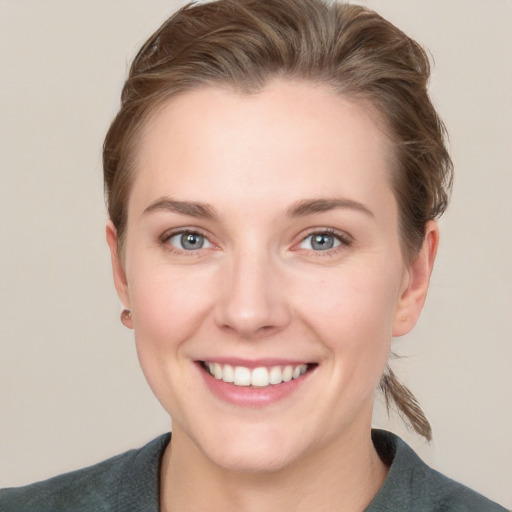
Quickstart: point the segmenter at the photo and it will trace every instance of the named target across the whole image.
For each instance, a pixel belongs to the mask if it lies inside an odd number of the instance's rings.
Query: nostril
[[[232,334],[241,339],[248,339],[268,337],[279,332],[280,331],[280,327],[276,325],[262,325],[262,326],[246,322],[244,323],[224,323],[220,328]]]
[[[262,249],[261,241],[255,244],[250,240],[241,241],[233,251],[233,257],[224,269],[215,306],[215,319],[218,326],[226,330],[235,332],[239,337],[247,339],[256,336],[267,336],[280,330],[287,325],[290,319],[288,303],[290,297],[284,291],[283,275],[266,249]]]

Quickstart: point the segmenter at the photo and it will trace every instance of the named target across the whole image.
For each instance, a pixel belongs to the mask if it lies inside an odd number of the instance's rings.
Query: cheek
[[[149,386],[164,408],[171,414],[180,411],[182,398],[193,385],[190,374],[190,363],[194,348],[194,339],[199,339],[198,330],[204,324],[210,308],[206,301],[209,295],[204,277],[198,276],[184,278],[183,273],[175,272],[157,264],[138,268],[137,273],[132,275],[130,281],[136,349],[140,364]]]
[[[201,272],[189,273],[169,270],[164,267],[160,268],[154,268],[142,269],[131,283],[131,293],[136,327],[148,333],[159,334],[165,334],[169,343],[174,338],[181,338],[180,334],[188,331],[197,325],[197,318],[208,306],[208,297],[212,295],[208,285],[208,281]]]
[[[389,354],[396,306],[399,298],[400,274],[398,267],[380,266],[380,272],[370,272],[367,267],[354,267],[345,269],[336,276],[330,275],[328,279],[320,279],[313,283],[304,283],[303,290],[297,290],[296,297],[308,297],[298,304],[297,309],[305,321],[330,352],[337,371],[343,374],[340,379],[361,379],[361,384],[371,389],[379,380]]]
[[[165,371],[164,366],[180,364],[184,361],[188,345],[183,342],[191,340],[211,310],[212,296],[212,280],[201,271],[189,272],[177,270],[158,262],[149,264],[139,265],[130,277],[130,294],[133,313],[135,336],[139,358],[147,377],[150,382],[153,373],[157,374],[161,370]]]
[[[302,280],[302,285],[294,294],[298,299],[299,308],[307,314],[311,321],[324,326],[326,332],[351,331],[361,342],[366,341],[358,337],[366,332],[376,334],[381,333],[386,339],[391,337],[395,311],[398,303],[400,291],[400,272],[397,267],[393,268],[382,266],[380,271],[365,266],[353,266],[344,268],[338,272],[332,272],[321,278],[314,280]]]

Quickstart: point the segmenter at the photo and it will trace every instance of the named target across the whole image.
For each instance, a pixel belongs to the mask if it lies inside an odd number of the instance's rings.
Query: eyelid
[[[300,235],[300,239],[293,246],[294,250],[301,250],[313,252],[319,255],[325,255],[350,246],[353,242],[353,237],[347,233],[333,228],[321,227],[319,228],[310,228]],[[322,234],[334,237],[340,242],[336,247],[322,251],[316,251],[312,249],[304,249],[299,246],[310,237],[316,235],[322,235]]]
[[[179,228],[172,228],[165,231],[160,235],[159,239],[162,241],[166,241],[176,235],[192,233],[193,234],[198,234],[205,237],[209,239],[209,235],[205,233],[202,229],[193,227],[181,227]]]
[[[300,234],[299,239],[294,243],[291,249],[295,251],[302,250],[318,254],[327,255],[350,246],[354,242],[353,237],[346,232],[328,227],[313,227]],[[172,252],[191,255],[199,253],[204,249],[218,248],[219,246],[212,239],[213,237],[203,229],[197,227],[187,226],[189,227],[171,228],[164,232],[159,238],[159,242]],[[189,233],[203,236],[210,245],[208,247],[204,247],[194,250],[189,250],[181,249],[168,243],[171,238],[180,235]],[[310,249],[302,249],[300,246],[306,239],[314,235],[320,235],[325,234],[336,238],[340,243],[335,247],[321,251]]]
[[[210,249],[218,246],[212,241],[212,236],[200,228],[194,227],[181,227],[179,228],[173,228],[166,231],[158,238],[161,245],[165,246],[165,248],[171,252],[178,254],[194,255],[205,249]],[[196,234],[205,238],[209,245],[208,247],[202,247],[198,249],[192,250],[181,249],[169,243],[170,239],[184,234]]]

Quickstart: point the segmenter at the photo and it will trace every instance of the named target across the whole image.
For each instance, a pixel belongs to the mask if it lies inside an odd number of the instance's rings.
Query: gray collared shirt
[[[157,438],[140,449],[129,451],[93,466],[23,487],[0,490],[0,512],[159,512],[158,484],[160,463],[164,450],[170,440],[170,433]],[[381,459],[391,467],[384,484],[365,512],[506,512],[506,509],[464,486],[444,476],[426,465],[405,442],[393,434],[382,430],[372,430],[372,439]]]

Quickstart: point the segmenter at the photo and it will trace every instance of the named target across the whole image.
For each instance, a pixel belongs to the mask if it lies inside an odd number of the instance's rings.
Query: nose
[[[270,335],[280,331],[287,326],[291,318],[282,271],[279,267],[279,262],[273,261],[271,257],[262,251],[245,251],[234,256],[224,269],[219,297],[216,307],[215,319],[218,326],[223,329],[233,332],[239,337],[245,339],[253,339]]]

